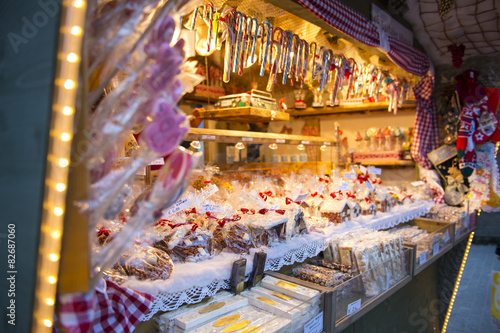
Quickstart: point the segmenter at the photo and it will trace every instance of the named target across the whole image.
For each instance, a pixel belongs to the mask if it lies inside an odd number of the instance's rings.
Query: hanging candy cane
[[[302,39],[298,39],[298,45],[299,43],[298,51],[296,55],[295,68],[295,80],[300,82],[300,79],[302,71],[302,57],[304,46],[304,42]]]
[[[280,68],[283,72],[283,76],[282,83],[285,84],[290,70],[290,61],[292,49],[293,32],[287,30],[282,33],[284,34],[282,46],[283,51],[281,55]]]
[[[309,44],[304,40],[302,40],[303,44],[302,61],[302,66],[300,79],[301,81],[301,88],[303,88],[305,79],[307,76],[307,72],[309,60],[309,56],[310,48]]]
[[[320,53],[322,57],[321,61],[322,65],[322,69],[320,78],[319,93],[320,93],[324,90],[328,76],[330,64],[330,54],[329,54],[327,49],[321,46]]]
[[[341,55],[333,55],[332,64],[335,64],[335,71],[336,73],[333,87],[331,105],[334,106],[335,104],[336,98],[340,84],[340,80],[342,76],[343,78],[344,72],[344,67],[345,69],[344,62],[345,58]]]
[[[317,46],[316,42],[314,42],[310,44],[310,49],[312,56],[312,63],[311,74],[311,78],[314,78],[316,66],[316,58]]]
[[[261,28],[262,30],[261,35],[261,39],[260,64],[261,62],[260,76],[263,76],[265,72],[266,65],[268,60],[268,55],[270,51],[270,47],[272,44],[272,29],[270,23],[266,20],[265,19],[262,23]]]
[[[332,73],[335,69],[336,67],[335,60],[335,56],[332,50],[328,49],[329,57],[328,77],[327,81],[330,82],[331,82],[332,78]]]
[[[257,42],[259,27],[258,19],[254,18],[252,19],[251,32],[251,36],[249,40],[249,49],[246,68],[254,64],[256,60],[255,54],[255,50]]]
[[[352,91],[352,87],[354,75],[356,64],[355,60],[352,58],[351,58],[347,60],[348,68],[350,72],[350,76],[348,84],[348,87],[345,100],[348,100],[349,98],[350,92]]]
[[[379,74],[379,68],[374,67],[371,72],[370,75],[371,84],[370,85],[369,96],[372,98],[375,92],[375,86],[378,74]]]
[[[243,30],[245,21],[245,17],[242,13],[238,11],[236,15],[236,21],[238,25],[238,30],[236,38],[236,43],[233,57],[234,61],[232,65],[232,69],[233,73],[236,73],[238,68],[238,64],[239,58],[242,39]]]
[[[249,17],[244,17],[244,24],[242,37],[241,44],[240,56],[238,60],[238,75],[242,76],[243,72],[243,68],[246,62],[249,45],[248,47],[249,36],[251,33],[252,19]]]
[[[378,75],[377,79],[378,81],[376,94],[376,98],[375,101],[378,102],[379,100],[380,90],[382,85],[383,77],[384,79],[384,74],[381,67],[377,67]]]
[[[222,15],[218,12],[215,12],[213,15],[213,26],[214,34],[215,38],[214,43],[216,50],[220,50],[221,48],[219,36],[220,17]]]
[[[198,6],[194,11],[193,13],[191,27],[190,31],[191,30],[195,30],[195,26],[198,14],[199,8]]]
[[[294,34],[292,37],[292,53],[290,56],[291,60],[290,77],[290,85],[293,86],[294,81],[296,78],[297,69],[298,61],[300,57],[299,50],[301,41],[298,35]]]
[[[267,91],[272,91],[273,87],[276,82],[276,79],[279,65],[280,53],[282,49],[283,37],[283,32],[281,28],[274,28],[273,33],[273,39],[272,43],[273,47],[271,51],[271,55],[270,59],[272,63],[267,87]],[[274,57],[273,55],[274,52]]]
[[[221,20],[224,24],[225,32],[224,30],[225,40],[225,48],[224,63],[223,78],[223,82],[228,83],[230,79],[230,74],[233,67],[233,63],[235,40],[235,30],[236,26],[235,17],[235,13],[234,9],[224,13]]]
[[[204,19],[208,19],[208,27],[209,25],[207,40],[207,52],[210,52],[210,48],[212,36],[213,28],[213,22],[214,6],[212,2],[209,1],[205,3],[203,13]]]

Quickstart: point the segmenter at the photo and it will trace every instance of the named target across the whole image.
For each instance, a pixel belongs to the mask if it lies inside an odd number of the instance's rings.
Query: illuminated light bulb
[[[81,27],[75,25],[75,26],[72,27],[70,31],[71,31],[71,34],[75,36],[79,36],[81,35],[83,31]]]
[[[46,298],[45,302],[47,305],[51,305],[51,306],[55,304],[55,303],[54,299],[50,298]]]
[[[52,321],[48,319],[44,319],[43,322],[43,324],[47,327],[52,327]]]
[[[56,186],[56,190],[59,192],[61,192],[65,190],[66,188],[65,184],[61,183],[57,183]]]
[[[52,231],[51,236],[54,239],[59,239],[61,236],[61,232],[59,231]]]
[[[59,161],[59,165],[62,167],[67,167],[69,165],[69,161],[67,159],[63,158],[62,157]]]
[[[62,112],[63,114],[68,116],[73,114],[74,110],[70,107],[66,106],[62,109]]]
[[[201,147],[201,145],[199,141],[192,141],[190,145],[192,147],[196,149],[200,149]]]
[[[59,256],[57,254],[53,253],[49,255],[50,260],[54,262],[57,262],[59,260]]]
[[[278,145],[275,143],[270,143],[268,147],[273,150],[274,150],[278,149]]]
[[[64,82],[64,88],[68,90],[74,89],[76,87],[76,83],[72,80],[68,79]]]
[[[76,63],[79,59],[78,55],[72,52],[70,53],[69,53],[67,57],[67,61],[71,63]]]
[[[245,149],[245,147],[244,143],[240,142],[239,142],[235,144],[235,148],[236,148],[240,150]]]
[[[305,146],[303,144],[299,144],[297,147],[297,149],[301,151],[305,150]]]
[[[68,133],[65,132],[61,134],[61,140],[65,142],[70,141],[71,137],[72,136]]]
[[[75,0],[73,4],[74,7],[77,8],[81,8],[85,6],[85,2],[82,0]]]
[[[322,145],[321,147],[320,145],[320,150],[324,152],[325,151],[327,150],[327,146],[326,145]]]
[[[49,276],[47,279],[50,284],[55,284],[57,282],[57,278],[53,276]]]
[[[63,209],[60,207],[55,207],[54,210],[53,209],[55,215],[57,216],[61,216],[63,213]]]

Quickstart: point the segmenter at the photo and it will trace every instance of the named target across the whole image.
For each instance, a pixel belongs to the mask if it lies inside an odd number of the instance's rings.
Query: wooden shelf
[[[270,110],[252,107],[238,107],[234,108],[209,110],[200,112],[200,119],[215,120],[228,122],[245,123],[265,122],[278,121],[287,121],[291,118],[288,113],[280,111],[272,111]]]
[[[333,107],[313,108],[307,108],[303,110],[292,110],[289,112],[292,117],[299,118],[309,118],[307,117],[321,118],[341,115],[343,116],[348,115],[373,114],[388,113],[388,102],[380,102],[378,103],[374,103],[358,104],[337,106]],[[416,112],[416,104],[412,103],[406,103],[398,108],[398,112]]]
[[[415,165],[414,161],[410,160],[397,160],[393,161],[364,161],[358,164],[364,165],[377,166],[406,166],[411,167],[415,166]]]
[[[328,172],[333,168],[335,164],[330,162],[314,161],[308,161],[306,162],[249,162],[251,163],[238,162],[231,164],[218,164],[221,170],[228,172],[256,171],[265,171],[276,170],[280,171],[285,170],[289,171],[298,172],[304,169],[312,169],[318,172],[320,168],[324,168]]]
[[[330,138],[313,136],[293,135],[277,133],[256,132],[238,131],[228,130],[212,129],[190,128],[186,138],[187,141],[201,141],[208,142],[233,143],[241,142],[245,143],[264,144],[269,144],[271,143],[296,145],[301,144],[313,146],[335,146],[337,145],[336,141]]]

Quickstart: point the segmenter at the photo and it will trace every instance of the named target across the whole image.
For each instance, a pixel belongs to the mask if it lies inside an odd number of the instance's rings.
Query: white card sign
[[[253,138],[247,137],[242,137],[242,141],[245,142],[253,142]]]
[[[411,185],[416,187],[419,186],[423,185],[426,183],[422,181],[413,181],[415,182],[411,182]]]
[[[191,204],[188,198],[182,198],[178,200],[171,206],[171,207],[166,210],[163,211],[163,216],[168,217],[177,213],[191,206]]]
[[[367,172],[367,168],[365,166],[361,165],[359,167],[361,172],[364,174],[368,173]]]
[[[373,191],[373,186],[371,182],[370,181],[366,181],[366,187],[371,191]]]
[[[368,169],[368,173],[377,175],[381,175],[382,170],[379,168],[373,167],[369,167]]]
[[[204,201],[217,192],[218,192],[219,189],[218,188],[215,184],[211,184],[205,188],[201,193],[200,196],[201,196],[201,200]]]
[[[352,172],[348,172],[350,173],[345,173],[343,177],[345,179],[353,179],[355,178],[355,174]]]
[[[165,163],[164,164],[164,160],[163,158],[159,158],[157,159],[156,159],[150,162],[149,165],[164,165]]]
[[[319,333],[323,332],[323,312],[320,312],[320,313],[308,322],[304,327],[304,333]]]
[[[287,141],[284,139],[276,139],[276,143],[284,143]]]
[[[348,316],[351,315],[360,309],[361,305],[361,299],[358,299],[358,300],[349,304],[347,310],[347,314]]]
[[[435,243],[433,246],[433,255],[435,255],[439,252],[440,246],[439,246],[440,244],[439,243]]]
[[[202,212],[204,213],[208,212],[217,213],[223,212],[223,208],[221,206],[212,204],[202,204]]]
[[[420,265],[424,264],[427,260],[426,251],[422,251],[424,252],[421,252],[419,257]]]
[[[205,140],[216,140],[216,136],[214,135],[202,135],[202,141]]]
[[[338,188],[338,190],[345,191],[350,191],[351,189],[351,188],[348,183],[342,183]]]
[[[309,195],[309,193],[306,193],[298,195],[294,201],[295,202],[300,202],[306,199]]]
[[[444,236],[444,242],[447,243],[450,239],[449,231],[447,229]]]

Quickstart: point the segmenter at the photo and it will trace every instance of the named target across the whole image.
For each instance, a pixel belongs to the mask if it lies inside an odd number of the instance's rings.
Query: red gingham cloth
[[[301,5],[328,24],[336,29],[360,42],[372,47],[379,47],[381,43],[379,34],[376,26],[362,15],[337,0],[297,0]],[[420,76],[426,75],[430,64],[428,57],[422,52],[391,37],[387,37],[390,49],[387,55],[399,66],[408,72]]]
[[[102,280],[92,293],[84,294],[80,293],[70,294],[63,294],[59,296],[58,324],[64,328],[66,332],[100,332],[110,333],[115,332],[132,332],[142,319],[149,311],[152,304],[153,297],[149,294],[136,292],[130,289],[121,287],[109,280]]]
[[[429,74],[420,79],[414,86],[413,89],[414,94],[417,100],[417,107],[411,154],[420,167],[427,169],[431,169],[432,165],[430,161],[427,157],[427,154],[438,147],[439,141],[437,120],[435,104],[433,97],[434,83],[434,76]]]

